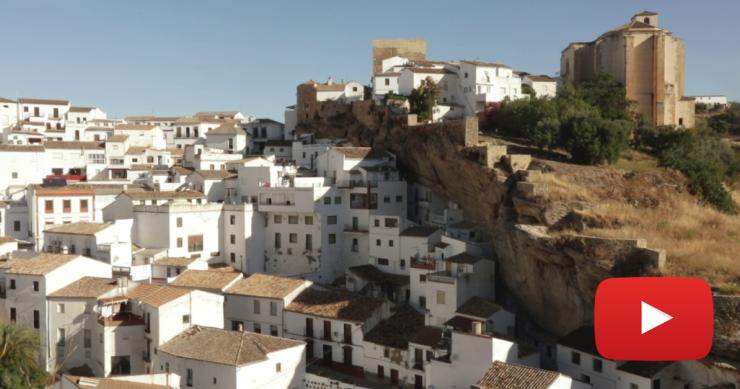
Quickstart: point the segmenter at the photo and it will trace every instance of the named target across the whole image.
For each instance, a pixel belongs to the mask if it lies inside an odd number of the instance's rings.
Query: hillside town
[[[69,100],[13,96],[0,97],[0,321],[35,330],[40,337],[39,366],[52,377],[53,388],[287,388],[294,389],[457,388],[650,389],[711,387],[695,379],[704,361],[648,362],[604,359],[596,349],[593,323],[586,322],[563,336],[555,336],[533,324],[527,311],[499,283],[500,266],[490,231],[470,219],[461,206],[414,179],[396,154],[381,146],[360,145],[354,137],[322,137],[316,123],[329,110],[361,102],[390,113],[409,128],[465,122],[468,137],[478,138],[478,118],[503,101],[556,97],[560,86],[608,72],[625,85],[627,95],[651,124],[694,127],[695,105],[728,106],[726,96],[684,96],[684,42],[658,24],[658,13],[642,12],[591,42],[572,42],[563,50],[559,75],[532,74],[505,64],[474,59],[428,59],[425,39],[374,40],[371,83],[332,80],[296,82],[296,99],[286,110],[282,122],[238,111],[198,112],[178,117],[146,116],[109,117],[104,107],[80,106]],[[489,164],[513,174],[527,173],[532,158],[499,145],[487,145]],[[409,101],[430,84],[439,90],[428,116],[411,113]],[[726,382],[721,374],[712,377],[712,385]],[[656,49],[642,50],[645,41]]]

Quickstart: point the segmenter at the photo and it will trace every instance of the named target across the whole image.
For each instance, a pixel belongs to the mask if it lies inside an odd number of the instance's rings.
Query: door
[[[35,117],[39,117],[40,115],[39,107],[34,107],[34,115]]]
[[[330,366],[331,366],[333,358],[332,355],[332,347],[329,345],[323,345],[322,350],[322,360],[325,365]]]
[[[393,385],[397,385],[399,381],[399,374],[398,370],[394,369],[391,369],[390,376],[391,384]]]
[[[384,366],[380,365],[378,365],[377,370],[377,377],[380,378],[384,378]]]
[[[358,217],[353,217],[352,220],[352,229],[355,231],[359,230],[359,224]]]
[[[415,375],[415,379],[414,388],[417,389],[423,389],[423,377],[420,375]]]
[[[352,347],[346,346],[343,349],[343,359],[344,363],[347,367],[351,367],[353,365],[352,356]]]

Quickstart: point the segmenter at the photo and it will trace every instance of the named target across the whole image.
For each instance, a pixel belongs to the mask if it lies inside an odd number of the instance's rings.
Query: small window
[[[331,197],[327,197],[329,196],[325,197],[324,196],[323,203],[326,205],[330,205],[331,203]]]
[[[383,266],[388,266],[389,264],[389,260],[385,258],[378,258],[377,260],[377,264]]]
[[[390,78],[385,78],[384,81],[385,85],[388,86],[390,85]]]
[[[391,200],[390,196],[384,196],[384,200],[383,198],[384,203],[390,203],[391,201]]]
[[[334,199],[334,203],[336,204],[340,204],[342,203],[342,199],[341,196],[335,196]]]
[[[445,292],[443,291],[437,291],[436,296],[436,300],[438,305],[444,305],[445,303]]]
[[[337,224],[337,216],[333,215],[331,216],[327,216],[327,224],[329,225],[333,225]]]
[[[580,365],[580,362],[581,358],[580,353],[573,351],[571,353],[571,362],[574,364]]]
[[[270,315],[273,316],[277,316],[277,302],[273,301],[270,301]]]
[[[176,225],[178,228],[182,227],[183,223],[181,216],[180,218],[179,216],[176,220]]]
[[[190,315],[188,314],[182,316],[182,323],[185,324],[190,324]]]
[[[37,291],[39,291],[39,282],[37,281],[33,281],[33,291],[39,292]]]
[[[59,303],[58,305],[57,303],[57,313],[65,313],[65,305],[63,303]]]
[[[374,226],[376,227],[380,227],[380,220],[376,218],[375,220],[374,218]]]
[[[193,386],[193,370],[189,368],[186,371],[186,386],[191,387]]]
[[[10,279],[10,282],[9,289],[14,289],[12,290],[16,289],[16,280],[14,279]]]
[[[400,196],[396,196],[396,202],[399,203],[403,202],[403,196],[399,195]]]
[[[183,238],[177,238],[176,243],[177,248],[182,248],[183,246]]]
[[[331,244],[335,244],[336,242],[336,234],[329,234],[328,237],[328,243]]]
[[[313,216],[305,216],[304,221],[305,224],[308,225],[313,225]]]
[[[235,253],[231,252],[233,253],[230,253],[230,262],[235,263],[235,258],[236,260]]]
[[[260,312],[260,300],[255,299],[254,301],[253,299],[253,313],[255,314],[259,314]]]
[[[297,233],[290,233],[289,236],[289,242],[292,243],[297,243]]]
[[[231,225],[235,225],[236,223],[236,217],[235,215],[231,215],[230,218],[230,223]]]
[[[291,224],[298,224],[298,216],[289,216],[288,219],[288,223]]]
[[[273,220],[274,224],[281,224],[282,222],[282,215],[274,215]]]
[[[216,385],[217,383],[217,378],[215,377],[213,377],[213,385]]]
[[[597,372],[602,372],[603,370],[603,362],[601,359],[595,358],[593,360],[593,370]]]
[[[275,367],[275,371],[279,373],[280,372],[282,371],[281,364],[282,363],[276,363]]]
[[[388,246],[390,247],[394,247],[394,242],[393,240],[389,240],[388,242]]]

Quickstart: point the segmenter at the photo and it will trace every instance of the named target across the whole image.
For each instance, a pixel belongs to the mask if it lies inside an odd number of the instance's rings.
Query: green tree
[[[47,374],[39,365],[40,338],[36,330],[17,326],[11,323],[0,322],[0,387],[21,389],[32,388],[43,388],[50,382]]]
[[[410,109],[412,114],[417,114],[419,121],[423,121],[432,120],[433,112],[439,93],[438,86],[431,77],[427,77],[420,85],[418,88],[414,89],[409,97]]]
[[[630,133],[629,124],[625,121],[603,119],[597,109],[587,111],[584,115],[571,116],[564,121],[561,126],[561,143],[570,154],[574,162],[585,164],[595,164],[607,162],[612,163],[618,159],[620,154],[627,146]]]
[[[606,119],[617,120],[632,120],[632,114],[630,108],[631,104],[626,95],[626,90],[623,84],[614,79],[611,75],[602,73],[590,80],[583,82],[577,86],[577,92],[584,101],[593,106],[599,109],[602,117]]]
[[[526,84],[522,83],[521,88],[522,86],[522,93],[527,95],[531,98],[535,98],[536,97],[536,93],[532,87],[528,84]]]

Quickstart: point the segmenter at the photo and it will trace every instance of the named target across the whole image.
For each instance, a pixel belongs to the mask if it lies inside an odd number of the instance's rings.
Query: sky
[[[489,1],[457,0],[400,1],[310,0],[293,1],[151,0],[102,1],[72,0],[1,0],[0,17],[6,37],[0,42],[0,96],[11,98],[26,97],[70,99],[74,105],[102,107],[111,117],[151,114],[164,116],[193,114],[197,111],[232,110],[283,121],[284,108],[295,103],[295,85],[308,80],[356,80],[368,84],[371,76],[371,45],[372,39],[426,37],[429,58],[443,60],[476,59],[505,63],[518,70],[554,75],[559,69],[560,52],[571,41],[589,41],[611,28],[626,23],[633,14],[645,10],[660,12],[660,24],[684,40],[686,48],[686,95],[721,94],[740,101],[740,24],[736,19],[740,12],[740,0],[610,1],[584,0],[550,1]]]

